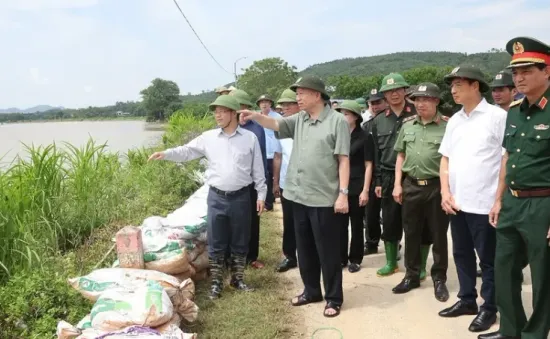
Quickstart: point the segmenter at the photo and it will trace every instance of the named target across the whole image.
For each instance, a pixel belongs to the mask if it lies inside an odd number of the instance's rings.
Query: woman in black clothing
[[[350,264],[348,270],[352,273],[358,272],[361,268],[363,253],[364,240],[363,227],[364,207],[368,201],[369,190],[372,174],[372,170],[374,146],[371,136],[360,127],[362,121],[360,104],[353,100],[346,100],[335,109],[344,115],[350,126],[351,138],[350,155],[349,153],[350,165],[350,174],[348,200],[349,206],[349,212],[341,216],[341,257],[342,267],[347,266],[349,260]],[[348,256],[348,226],[351,220],[351,242]]]

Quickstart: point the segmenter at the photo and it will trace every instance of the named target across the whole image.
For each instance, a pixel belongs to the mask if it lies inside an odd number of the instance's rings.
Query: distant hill
[[[52,110],[64,109],[64,107],[58,106],[60,107],[55,107],[47,105],[40,105],[22,110],[17,108],[14,108],[0,109],[0,114],[11,113],[31,113],[44,112]]]
[[[387,74],[391,72],[402,72],[414,68],[426,66],[434,66],[438,67],[451,66],[457,66],[463,64],[471,64],[479,66],[483,71],[491,75],[497,73],[508,65],[510,60],[509,54],[501,50],[493,49],[488,52],[471,54],[450,52],[402,52],[376,56],[340,59],[313,65],[299,72],[300,75],[311,74],[319,76],[325,80],[333,76],[345,75],[352,76],[367,76],[381,74]],[[199,94],[182,96],[183,102],[211,102],[216,96],[213,91]]]

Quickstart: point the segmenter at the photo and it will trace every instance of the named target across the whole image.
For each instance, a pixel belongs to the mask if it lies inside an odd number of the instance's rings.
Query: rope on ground
[[[311,339],[315,339],[315,334],[322,331],[334,331],[338,333],[340,335],[340,339],[342,339],[344,338],[342,333],[338,328],[330,327],[324,327],[322,328],[317,328],[313,333],[311,337]]]

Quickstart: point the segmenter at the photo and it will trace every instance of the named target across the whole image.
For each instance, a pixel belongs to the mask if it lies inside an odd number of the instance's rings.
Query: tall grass
[[[77,247],[98,228],[110,224],[139,224],[147,215],[164,214],[182,202],[183,198],[192,193],[199,186],[192,178],[193,172],[199,168],[197,161],[181,166],[166,162],[147,163],[147,158],[153,150],[143,149],[129,151],[126,155],[127,161],[119,162],[119,155],[106,152],[106,146],[90,140],[86,145],[79,147],[67,144],[59,145],[54,144],[44,147],[26,146],[26,157],[19,157],[10,168],[0,173],[0,281],[4,281],[12,274],[23,270],[40,269],[46,260]],[[182,144],[214,125],[210,115],[200,118],[183,113],[174,114],[167,127],[167,131],[163,140],[166,147]]]

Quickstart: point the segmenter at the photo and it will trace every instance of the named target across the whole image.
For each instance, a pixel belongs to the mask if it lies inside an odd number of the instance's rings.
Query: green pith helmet
[[[349,111],[353,113],[357,116],[357,123],[360,124],[363,120],[361,114],[361,109],[362,111],[361,105],[354,100],[345,100],[337,106],[336,109],[339,113],[341,110],[345,110]]]
[[[287,103],[297,103],[296,94],[293,90],[289,89],[285,89],[282,93],[278,101],[277,102],[278,104]]]
[[[536,39],[528,37],[517,37],[512,39],[507,43],[506,48],[507,52],[512,55],[512,59],[508,68],[531,66],[531,65],[540,64],[550,65],[550,46]]]
[[[358,98],[354,100],[360,105],[362,109],[366,108],[367,106],[366,100],[363,98]]]
[[[216,93],[221,94],[221,93],[230,91],[229,89],[224,86],[219,86],[221,87],[217,87],[215,90]]]
[[[319,77],[311,75],[305,75],[305,76],[298,78],[296,82],[289,88],[295,92],[296,92],[297,88],[304,88],[316,91],[321,93],[322,99],[326,101],[330,99],[330,97],[327,92],[325,84]]]
[[[515,85],[513,81],[513,76],[511,71],[507,69],[505,69],[496,74],[491,83],[490,82],[490,87],[492,88],[507,87],[515,87]]]
[[[272,99],[271,98],[269,95],[265,94],[263,95],[262,95],[257,99],[256,104],[259,106],[260,101],[270,101],[272,106],[274,104],[274,100]]]
[[[237,89],[235,89],[229,93],[229,95],[234,97],[238,102],[241,105],[245,105],[249,107],[253,107],[253,105],[251,101],[250,95],[243,90]]]
[[[397,73],[391,73],[384,77],[382,81],[382,85],[380,89],[380,92],[384,92],[400,88],[405,88],[409,87],[409,85],[405,80],[401,74]]]
[[[444,77],[444,81],[449,85],[451,84],[454,79],[461,78],[477,81],[479,82],[479,88],[481,93],[485,92],[489,90],[489,85],[488,85],[480,68],[472,65],[463,65],[465,66],[460,66],[453,69],[450,74],[449,74]]]
[[[435,84],[428,82],[424,82],[413,87],[415,87],[414,91],[410,94],[410,98],[413,100],[417,97],[422,97],[441,98],[441,92],[439,87]]]
[[[384,99],[384,95],[375,88],[374,88],[369,92],[368,101],[368,102],[377,101],[383,99]]]
[[[233,96],[228,95],[225,95],[217,97],[215,101],[209,105],[209,109],[211,110],[215,110],[215,107],[219,106],[223,107],[228,108],[231,110],[236,111],[240,110],[240,105],[236,98]]]

